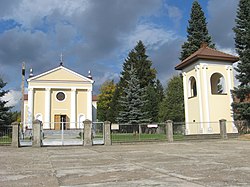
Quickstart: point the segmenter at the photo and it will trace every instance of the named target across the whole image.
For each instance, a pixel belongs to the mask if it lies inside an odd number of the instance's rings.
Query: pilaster
[[[34,89],[32,88],[28,88],[28,128],[32,128],[33,116],[34,116],[33,112],[34,100]]]
[[[43,125],[44,129],[48,129],[52,126],[50,126],[51,119],[50,121],[51,115],[51,88],[46,88],[45,93],[45,117]]]
[[[70,128],[76,128],[76,88],[72,88],[71,91],[71,111],[70,124]]]

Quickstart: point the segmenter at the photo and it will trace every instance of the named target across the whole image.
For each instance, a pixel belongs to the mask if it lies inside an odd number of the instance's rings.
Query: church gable
[[[56,68],[41,74],[36,76],[29,79],[27,80],[30,81],[63,81],[67,82],[71,81],[76,82],[84,82],[93,83],[93,80],[92,80],[77,73],[62,66],[61,66],[57,68]]]

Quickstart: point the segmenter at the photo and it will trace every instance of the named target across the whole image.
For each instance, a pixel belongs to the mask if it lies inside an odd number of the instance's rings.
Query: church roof
[[[61,70],[65,71],[63,72],[68,72],[68,75],[71,75],[77,78],[82,81],[87,82],[94,83],[94,81],[88,77],[86,77],[67,68],[62,65],[60,65],[60,66],[45,72],[35,76],[31,77],[26,81],[30,82],[28,81],[38,80],[42,78],[47,76],[48,75],[52,74]]]
[[[181,70],[187,66],[191,65],[193,63],[199,59],[213,60],[224,61],[233,63],[238,61],[239,59],[238,57],[222,52],[208,47],[207,44],[203,44],[200,49],[199,49],[195,52],[185,59],[179,64],[174,68],[177,70]]]

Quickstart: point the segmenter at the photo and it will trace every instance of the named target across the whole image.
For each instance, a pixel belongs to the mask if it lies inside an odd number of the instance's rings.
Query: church
[[[23,128],[32,128],[32,122],[37,119],[43,122],[43,129],[51,129],[55,130],[68,129],[75,129],[83,127],[83,122],[87,119],[91,121],[96,121],[97,97],[93,96],[92,95],[93,86],[94,82],[90,73],[86,77],[71,70],[63,66],[62,61],[59,66],[55,68],[38,75],[33,76],[32,72],[27,82],[28,82],[28,94],[25,95],[24,100],[24,121]]]

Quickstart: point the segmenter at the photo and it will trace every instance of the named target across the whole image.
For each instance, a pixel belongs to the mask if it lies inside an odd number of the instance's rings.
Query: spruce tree
[[[239,102],[235,102],[232,104],[234,111],[234,116],[235,120],[246,120],[250,123],[250,101],[249,103],[250,95],[250,1],[248,0],[240,0],[239,2],[238,11],[237,9],[236,25],[234,29],[233,29],[235,33],[235,44],[236,50],[239,55],[240,60],[235,69],[238,73],[236,76],[240,84],[239,85],[233,92],[233,95],[237,97],[239,100]]]
[[[209,47],[214,48],[215,46],[216,45],[212,43],[211,37],[208,32],[206,19],[203,11],[198,1],[194,1],[192,5],[190,18],[189,22],[189,26],[187,28],[187,41],[182,45],[182,49],[180,59],[181,61],[185,59],[193,53],[199,49],[202,43],[207,43]]]
[[[120,109],[122,109],[118,101],[121,97],[122,96],[124,96],[124,90],[127,86],[128,82],[129,79],[130,81],[130,74],[129,72],[132,65],[139,81],[140,88],[146,90],[150,89],[147,87],[154,87],[154,91],[156,94],[160,94],[158,93],[162,92],[156,89],[160,89],[160,84],[159,80],[156,79],[156,70],[152,67],[152,63],[151,61],[146,54],[146,49],[142,41],[139,41],[133,50],[130,51],[123,65],[123,69],[121,73],[121,77],[119,82],[117,85],[115,93],[111,103],[111,108],[112,114],[111,112],[109,113],[110,121],[117,119]],[[158,111],[158,106],[160,101],[158,98],[157,101],[158,103],[155,104],[155,99],[150,100],[148,101],[150,106],[156,106],[151,108],[145,107],[143,108],[143,112],[147,112],[149,116],[146,117],[149,119],[153,119],[153,118]],[[152,98],[149,94],[147,98]],[[145,93],[152,94],[152,92],[151,92],[147,92]],[[159,95],[155,95],[156,98]],[[150,110],[154,110],[153,112]]]
[[[126,81],[126,85],[124,88],[124,95],[121,96],[119,100],[120,106],[121,106],[121,110],[117,119],[118,123],[126,123],[134,125],[147,122],[151,120],[147,118],[147,112],[143,112],[144,107],[147,102],[146,98],[145,89],[140,87],[140,83],[136,70],[135,70],[132,65],[131,67],[127,72],[129,77]]]
[[[123,70],[121,73],[122,77],[120,83],[122,87],[126,85],[129,74],[128,72],[132,64],[136,72],[140,83],[140,87],[143,88],[147,87],[148,85],[152,85],[155,83],[156,79],[156,71],[155,69],[150,66],[152,66],[152,62],[149,60],[147,55],[146,54],[146,49],[142,41],[139,41],[135,47],[128,55],[128,56],[123,65]]]
[[[2,98],[6,93],[7,95],[8,91],[4,90],[3,89],[7,83],[3,82],[3,81],[0,77],[0,123],[1,127],[3,125],[11,125],[9,124],[10,122],[10,109],[13,107],[7,107],[6,105],[8,101],[6,101],[2,100]]]

